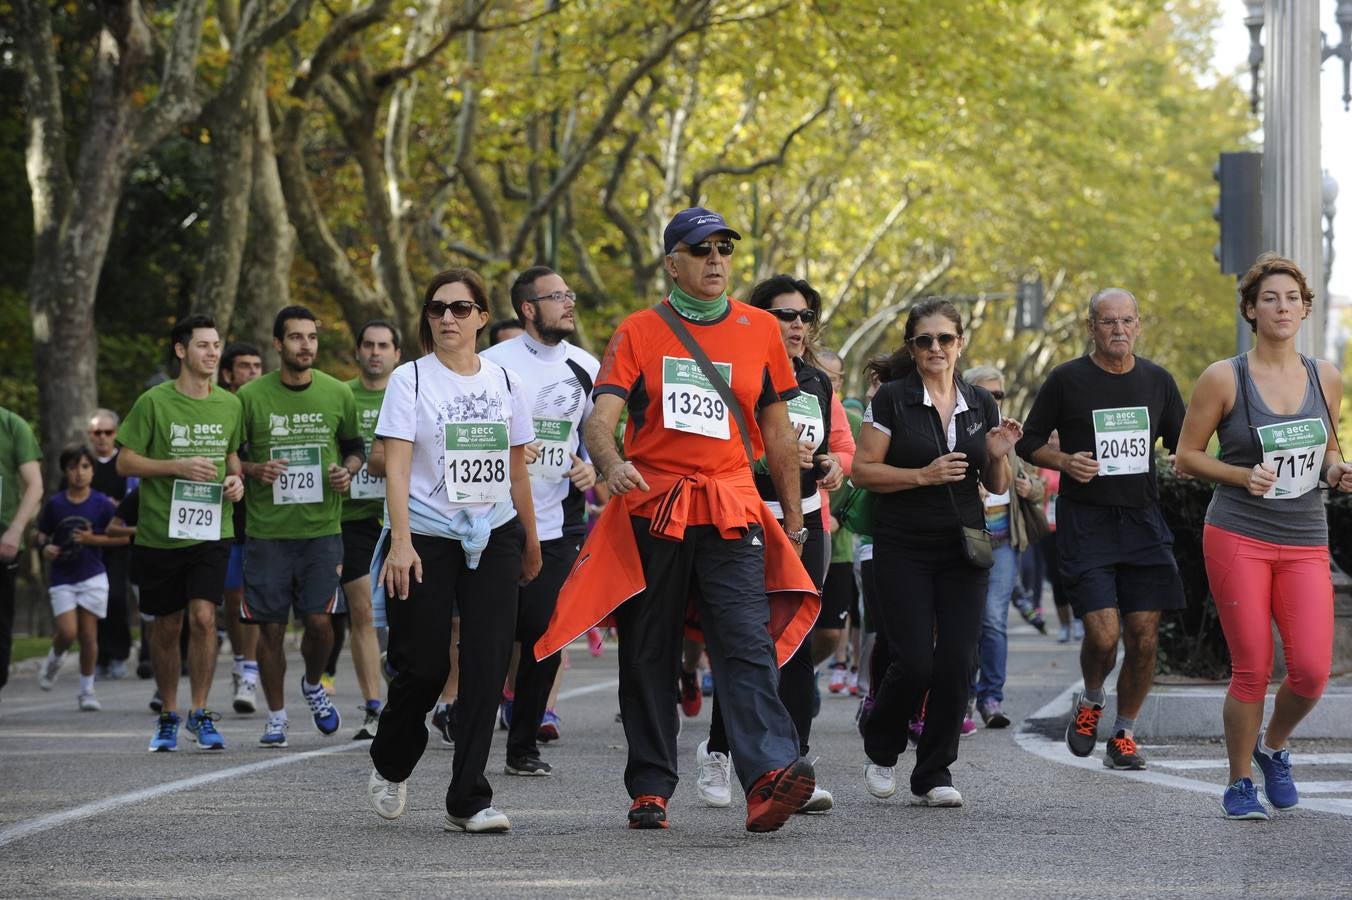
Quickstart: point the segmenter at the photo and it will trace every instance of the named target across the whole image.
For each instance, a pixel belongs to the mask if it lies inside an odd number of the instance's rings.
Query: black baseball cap
[[[721,214],[701,207],[683,209],[673,216],[664,231],[664,253],[671,254],[679,242],[695,244],[714,234],[725,233],[739,240],[743,237],[728,225]]]

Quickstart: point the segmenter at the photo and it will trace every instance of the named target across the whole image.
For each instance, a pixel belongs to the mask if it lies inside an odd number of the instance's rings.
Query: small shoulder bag
[[[962,557],[970,565],[976,568],[989,569],[994,565],[993,548],[989,532],[984,526],[980,528],[969,527],[961,524],[961,514],[951,484],[945,483],[949,498],[959,522],[959,539]],[[932,418],[931,423],[940,457],[945,455],[944,445]]]

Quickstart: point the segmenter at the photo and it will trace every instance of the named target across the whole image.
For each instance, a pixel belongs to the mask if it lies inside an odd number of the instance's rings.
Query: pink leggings
[[[1230,695],[1241,702],[1262,703],[1272,670],[1274,647],[1270,623],[1274,618],[1282,639],[1289,686],[1299,697],[1319,699],[1329,678],[1332,659],[1333,595],[1327,546],[1287,546],[1249,538],[1208,524],[1204,530],[1203,547],[1209,582],[1232,659]]]

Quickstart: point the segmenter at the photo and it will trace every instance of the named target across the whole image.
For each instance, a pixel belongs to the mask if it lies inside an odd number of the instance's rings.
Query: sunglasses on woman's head
[[[445,312],[449,309],[454,317],[458,319],[465,319],[478,308],[476,303],[466,300],[458,300],[448,303],[436,300],[426,302],[424,307],[425,313],[430,320],[438,320],[444,317]]]
[[[802,309],[786,308],[773,308],[767,310],[782,322],[789,323],[793,322],[795,318],[800,319],[804,324],[811,325],[817,320],[817,314],[814,310],[806,308]]]
[[[912,346],[921,350],[928,350],[932,348],[936,341],[941,349],[948,349],[955,345],[958,339],[958,335],[951,333],[942,333],[938,335],[922,334],[913,337],[908,341]]]

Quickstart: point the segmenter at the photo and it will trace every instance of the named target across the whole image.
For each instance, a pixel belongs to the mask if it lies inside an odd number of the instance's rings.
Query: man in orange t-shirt
[[[620,649],[620,706],[630,751],[624,779],[633,801],[628,822],[634,828],[666,828],[666,803],[677,783],[675,686],[679,672],[682,630],[688,599],[693,595],[717,682],[733,760],[748,797],[748,831],[775,831],[810,797],[816,782],[811,764],[799,757],[796,731],[777,694],[776,649],[768,590],[799,591],[817,601],[796,556],[807,536],[797,498],[800,462],[786,404],[799,390],[775,320],[767,313],[727,297],[729,258],[740,235],[717,213],[696,207],[676,214],[664,231],[665,268],[675,285],[666,299],[730,387],[745,420],[753,456],[765,454],[784,506],[782,531],[758,497],[736,418],[655,308],[629,315],[611,339],[596,380],[595,409],[583,433],[594,462],[616,500],[609,515],[625,517],[623,540],[631,529],[645,587],[615,609]],[[625,460],[618,455],[612,435],[626,405]],[[590,556],[584,548],[575,576]],[[817,606],[803,603],[812,619]]]

